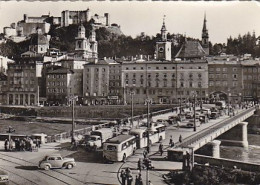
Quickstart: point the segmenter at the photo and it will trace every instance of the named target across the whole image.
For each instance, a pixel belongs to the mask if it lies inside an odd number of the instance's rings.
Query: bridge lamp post
[[[72,109],[72,124],[71,139],[71,143],[73,143],[75,138],[74,139],[74,134],[75,130],[74,132],[75,128],[75,119],[74,121],[75,117],[75,109],[74,111],[75,99],[77,101],[78,100],[78,96],[76,96],[72,95],[68,97],[68,100],[71,101]]]
[[[230,101],[231,93],[228,93],[228,116],[230,116]]]
[[[133,128],[133,95],[135,94],[133,90],[130,91],[131,99],[131,125]]]
[[[194,132],[196,132],[196,97],[197,95],[195,91],[192,93],[192,94],[194,102],[193,103],[194,119]]]
[[[149,138],[150,124],[150,105],[152,102],[152,100],[148,98],[144,101],[146,101],[147,107],[147,151],[149,154],[149,146],[150,142],[149,144]]]

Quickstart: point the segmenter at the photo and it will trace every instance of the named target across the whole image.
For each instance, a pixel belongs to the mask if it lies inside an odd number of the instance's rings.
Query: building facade
[[[228,59],[229,60],[215,60],[209,61],[209,92],[211,101],[222,100],[236,102],[238,103],[242,101],[243,97],[244,82],[243,79],[243,71],[242,66],[240,61],[234,60],[233,61]]]
[[[50,105],[63,105],[68,104],[70,96],[74,96],[74,81],[73,76],[74,72],[69,69],[65,68],[61,68],[48,71],[47,73],[46,86],[46,93],[47,103]]]
[[[8,63],[7,78],[7,104],[10,105],[36,105],[38,104],[39,96],[39,78],[41,78],[42,65],[42,58],[21,58],[15,59],[15,63]]]
[[[5,105],[7,102],[6,103],[7,97],[6,98],[7,85],[7,77],[4,73],[0,72],[0,103],[1,105]]]

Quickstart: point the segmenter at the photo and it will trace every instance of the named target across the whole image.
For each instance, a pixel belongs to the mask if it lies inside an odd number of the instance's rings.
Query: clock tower
[[[171,61],[171,42],[169,41],[167,41],[167,36],[165,22],[165,17],[164,15],[163,24],[161,30],[161,40],[156,43],[156,59],[159,60],[164,60]]]

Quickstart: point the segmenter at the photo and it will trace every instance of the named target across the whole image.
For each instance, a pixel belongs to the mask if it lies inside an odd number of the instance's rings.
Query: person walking
[[[173,142],[172,136],[170,136],[169,146],[171,147]]]
[[[162,157],[163,151],[163,146],[161,142],[159,146],[159,151]]]
[[[179,138],[179,142],[182,143],[182,135],[180,135]]]
[[[144,158],[147,158],[148,153],[146,149],[144,149],[143,154]]]
[[[126,185],[126,174],[124,170],[121,170],[121,174],[120,175],[122,183],[121,181],[121,183],[122,185]]]
[[[139,172],[140,173],[141,173],[142,167],[142,162],[140,157],[139,159],[137,165]]]

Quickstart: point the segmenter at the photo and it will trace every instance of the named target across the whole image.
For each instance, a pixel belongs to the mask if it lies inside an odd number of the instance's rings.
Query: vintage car
[[[5,185],[9,184],[9,178],[8,173],[2,170],[0,170],[0,183],[1,185]]]
[[[65,168],[70,169],[77,165],[76,164],[74,158],[64,158],[59,154],[52,154],[54,155],[49,155],[44,157],[39,163],[38,167],[41,169],[48,170],[52,168]]]

